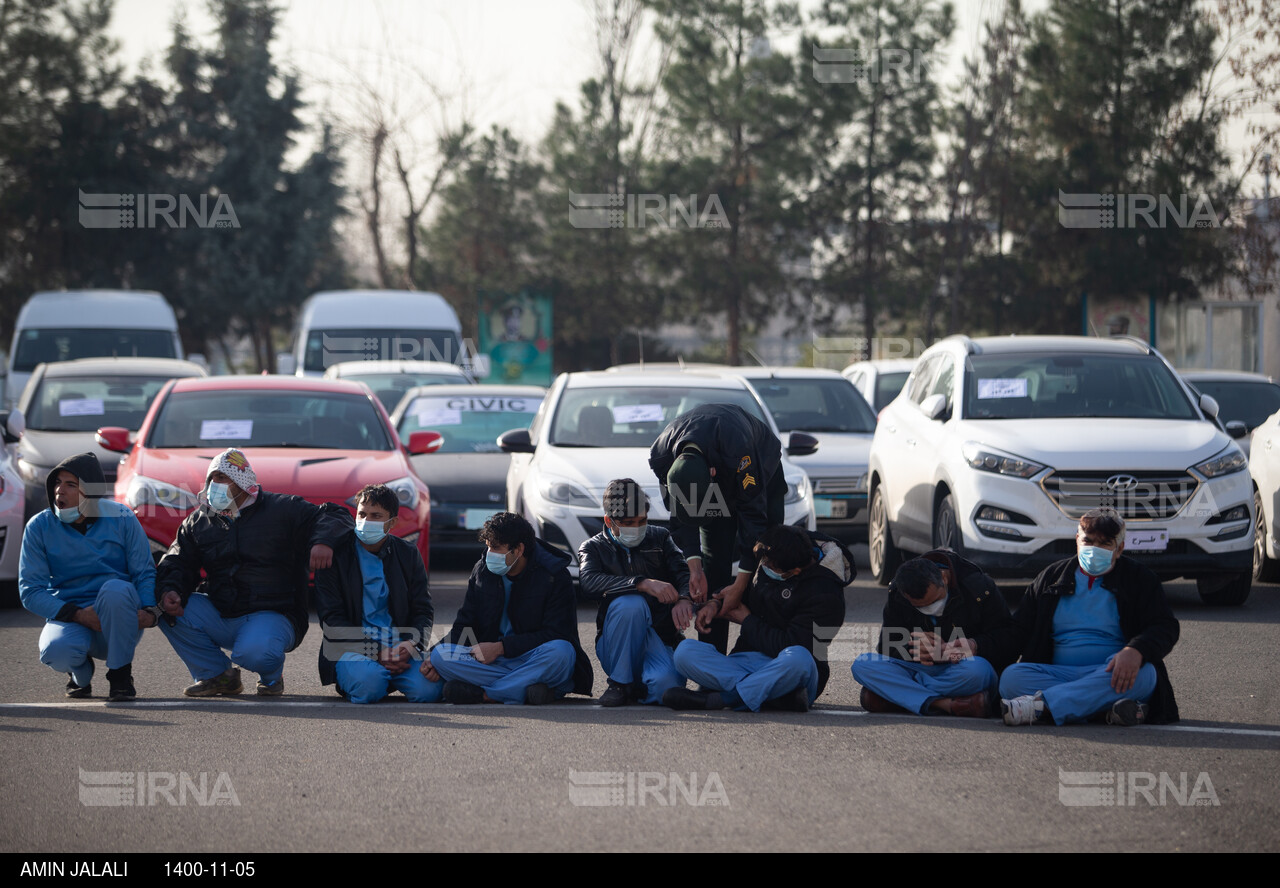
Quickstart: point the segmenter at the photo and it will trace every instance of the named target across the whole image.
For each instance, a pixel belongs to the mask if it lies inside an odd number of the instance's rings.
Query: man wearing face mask
[[[19,568],[19,594],[24,608],[47,620],[39,640],[40,661],[68,677],[66,697],[86,698],[92,695],[93,658],[105,659],[110,701],[125,702],[137,698],[131,670],[134,651],[144,628],[155,627],[159,612],[155,605],[155,571],[145,534],[130,508],[103,497],[106,484],[100,465],[93,452],[74,455],[53,468],[45,482],[50,506],[27,523],[22,539]]]
[[[488,549],[472,570],[464,600],[447,639],[431,649],[430,664],[444,681],[443,700],[452,704],[497,703],[538,705],[551,702],[569,693],[591,695],[593,669],[578,640],[577,617],[572,581],[567,569],[571,557],[535,538],[532,526],[521,516],[506,511],[489,517],[478,536]]]
[[[1109,724],[1125,726],[1178,721],[1179,715],[1164,661],[1176,643],[1180,627],[1165,598],[1159,579],[1144,566],[1124,555],[1125,522],[1114,509],[1093,509],[1080,518],[1077,536],[1077,556],[1049,566],[1030,585],[1015,616],[1022,661],[1007,668],[999,681],[1004,720],[1007,725],[1064,724],[1101,717]]]
[[[672,650],[694,618],[694,608],[689,596],[689,571],[684,557],[664,528],[648,525],[648,499],[639,484],[630,478],[611,481],[604,494],[604,530],[584,542],[579,550],[580,584],[584,594],[601,599],[597,617],[596,653],[608,677],[608,686],[597,702],[606,707],[622,706],[630,700],[648,704],[659,703],[667,690],[685,684],[674,665]]]
[[[713,599],[697,618],[698,630],[705,634],[711,619],[720,616],[742,627],[733,653],[726,656],[706,642],[688,638],[677,647],[674,658],[679,673],[698,682],[708,692],[676,687],[665,693],[662,703],[675,709],[718,709],[724,707],[755,712],[765,708],[806,712],[824,688],[830,674],[824,647],[837,633],[845,617],[844,588],[856,578],[855,564],[847,548],[830,537],[779,524],[766,530],[754,548],[759,564],[742,602],[721,615],[715,612],[723,606]]]
[[[324,636],[318,659],[322,685],[336,684],[339,693],[354,703],[375,703],[397,690],[413,703],[439,702],[444,684],[424,656],[430,636],[434,612],[426,569],[416,546],[390,534],[400,508],[396,492],[381,484],[365,486],[356,496],[356,522],[354,530],[335,549],[332,566],[315,572],[316,608]]]
[[[263,697],[283,694],[284,655],[300,643],[308,627],[307,593],[308,572],[331,566],[334,547],[350,532],[351,518],[346,509],[329,503],[319,507],[300,497],[262,491],[244,453],[233,448],[216,455],[209,466],[202,503],[182,521],[174,541],[156,569],[159,604],[169,619],[161,621],[161,629],[196,680],[183,694],[195,697],[240,694],[243,688],[237,663],[258,674],[257,693]]]
[[[1010,612],[996,584],[975,565],[950,550],[940,549],[903,563],[890,584],[877,651],[859,656],[851,666],[853,676],[862,686],[860,705],[870,712],[910,712],[922,714],[945,714],[981,718],[993,714],[998,673],[1017,657],[1015,630]]]

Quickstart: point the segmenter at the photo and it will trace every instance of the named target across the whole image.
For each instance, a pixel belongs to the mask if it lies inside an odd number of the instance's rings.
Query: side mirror
[[[816,437],[802,432],[792,432],[789,436],[786,451],[789,456],[797,457],[810,455],[817,452],[820,442]]]
[[[435,431],[420,431],[411,433],[409,440],[408,448],[410,455],[419,455],[437,452],[441,447],[444,440],[442,435]]]
[[[498,437],[497,442],[500,449],[507,453],[533,453],[536,449],[532,442],[527,428],[509,430]]]
[[[1199,401],[1199,405],[1202,411],[1211,419],[1216,419],[1219,413],[1220,409],[1218,402],[1213,398],[1206,394],[1201,394]]]
[[[1225,428],[1226,432],[1234,439],[1240,439],[1246,437],[1249,431],[1247,425],[1242,421],[1236,419],[1226,423]]]
[[[15,443],[20,439],[25,430],[25,418],[21,410],[16,408],[6,413],[0,412],[0,430],[4,443]]]
[[[946,397],[942,394],[933,394],[924,399],[921,405],[921,409],[928,419],[933,420],[937,420],[944,414],[946,407]]]
[[[129,429],[121,427],[104,427],[98,429],[95,438],[98,445],[109,451],[115,452],[126,453],[132,448],[131,433]]]

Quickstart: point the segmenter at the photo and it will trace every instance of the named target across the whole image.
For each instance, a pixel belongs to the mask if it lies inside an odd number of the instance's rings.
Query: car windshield
[[[454,363],[462,357],[462,348],[456,332],[444,329],[353,328],[325,329],[310,330],[305,344],[304,369],[309,372],[323,372],[333,364],[354,361],[381,360],[416,360]]]
[[[686,386],[662,387],[637,385],[632,387],[567,388],[560,400],[550,429],[549,442],[554,445],[576,447],[651,447],[656,438],[669,422],[692,408],[706,404],[727,404],[739,406],[752,416],[765,420],[758,402],[745,390]]]
[[[1280,385],[1263,381],[1228,380],[1224,381],[1195,381],[1191,384],[1200,392],[1214,398],[1221,407],[1217,418],[1224,424],[1231,421],[1243,421],[1250,430],[1261,424],[1271,415],[1280,409]]]
[[[154,398],[170,377],[125,376],[121,377],[52,377],[44,376],[27,409],[26,427],[35,430],[53,432],[92,432],[102,427],[113,426],[136,430],[140,427]]]
[[[351,394],[310,391],[231,390],[174,392],[165,400],[148,437],[147,447],[165,448],[285,447],[385,451],[392,449],[390,435],[369,398]]]
[[[468,381],[462,374],[422,373],[386,373],[384,374],[357,374],[342,376],[344,380],[364,383],[370,387],[388,412],[395,409],[406,392],[415,387],[423,386],[464,383]]]
[[[176,358],[174,333],[170,331],[154,329],[87,329],[52,328],[23,330],[17,343],[13,369],[19,372],[31,372],[41,363],[53,363],[93,357],[139,357]]]
[[[1183,420],[1199,418],[1175,377],[1157,357],[1143,356],[1084,354],[1022,353],[1018,354],[973,355],[968,358],[964,396],[964,416],[976,419],[1113,417]]]
[[[876,376],[874,398],[876,411],[880,410],[896,398],[910,375],[910,370],[903,371],[883,372]]]
[[[864,400],[849,381],[842,378],[747,378],[764,401],[780,431],[786,433],[792,431],[871,434],[875,431],[876,418]]]
[[[542,402],[542,396],[499,394],[478,395],[418,396],[411,402],[400,421],[398,431],[402,440],[407,442],[412,433],[420,431],[437,431],[444,437],[439,453],[501,453],[496,439],[507,430],[528,427]]]

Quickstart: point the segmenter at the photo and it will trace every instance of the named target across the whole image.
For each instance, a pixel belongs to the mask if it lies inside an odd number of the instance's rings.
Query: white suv
[[[1030,336],[975,339],[956,335],[926,350],[900,395],[882,411],[870,453],[869,560],[879,582],[888,583],[904,551],[920,553],[939,545],[956,549],[994,576],[1032,576],[1054,561],[1074,555],[1077,520],[1088,508],[1117,507],[1127,522],[1126,551],[1163,577],[1195,577],[1202,599],[1213,604],[1242,604],[1251,590],[1253,551],[1253,495],[1245,457],[1232,439],[1213,422],[1218,404],[1208,396],[1195,396],[1156,350],[1136,340]]]

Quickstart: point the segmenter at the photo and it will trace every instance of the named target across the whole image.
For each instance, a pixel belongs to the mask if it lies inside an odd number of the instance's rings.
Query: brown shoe
[[[961,697],[952,698],[950,711],[953,716],[977,718],[985,718],[989,716],[987,695],[983,691],[975,694]]]
[[[183,690],[184,695],[190,697],[207,697],[223,695],[237,695],[243,692],[243,687],[240,676],[240,670],[235,667],[231,667],[219,675],[212,678],[199,681]]]
[[[284,690],[283,678],[282,677],[272,684],[267,684],[260,680],[256,683],[256,692],[258,696],[279,696],[283,694]]]
[[[907,712],[904,708],[889,701],[864,686],[860,695],[860,704],[864,710],[873,713],[902,713]]]

